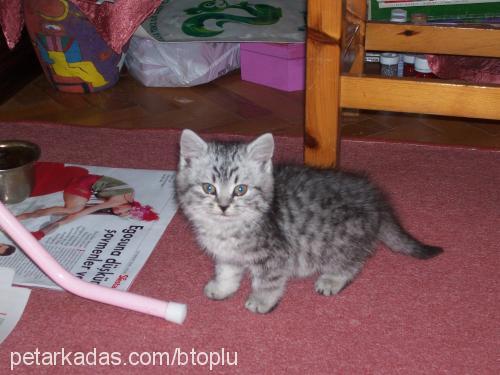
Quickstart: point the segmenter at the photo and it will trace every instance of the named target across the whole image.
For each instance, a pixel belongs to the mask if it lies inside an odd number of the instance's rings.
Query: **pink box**
[[[240,47],[241,69],[241,79],[286,91],[296,91],[304,89],[305,77],[305,43],[299,43],[277,44],[275,43],[241,43]]]

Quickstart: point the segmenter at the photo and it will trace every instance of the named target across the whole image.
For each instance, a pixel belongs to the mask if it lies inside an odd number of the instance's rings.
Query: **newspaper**
[[[24,288],[12,287],[11,285],[14,278],[14,271],[9,268],[4,268],[0,267],[0,344],[9,336],[19,321],[23,313],[29,299],[30,293],[30,289]]]
[[[156,219],[142,220],[115,209],[100,210],[77,218],[57,227],[58,222],[68,215],[55,214],[21,219],[22,224],[32,233],[56,225],[56,229],[48,233],[40,241],[47,251],[68,271],[75,276],[87,282],[126,291],[152,252],[177,210],[174,193],[175,171],[115,168],[55,163],[37,163],[35,167],[35,187],[30,197],[20,203],[8,205],[12,213],[17,216],[23,213],[29,213],[49,207],[64,207],[65,201],[63,191],[77,179],[76,175],[105,176],[123,182],[128,186],[114,186],[115,190],[126,189],[122,191],[112,192],[113,188],[99,198],[92,193],[84,207],[95,207],[109,200],[109,196],[117,195],[133,188],[133,201],[151,209]],[[0,256],[0,267],[9,267],[15,270],[14,284],[55,289],[61,289],[42,272],[5,233],[0,232],[0,246],[7,247],[11,245],[14,249],[13,254]]]

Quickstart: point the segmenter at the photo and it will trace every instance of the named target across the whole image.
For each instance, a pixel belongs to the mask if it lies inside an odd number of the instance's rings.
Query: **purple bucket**
[[[47,78],[56,90],[65,92],[80,93],[89,93],[104,90],[111,87],[117,83],[124,58],[124,53],[119,54],[113,51],[106,43],[86,17],[75,5],[66,0],[24,0],[24,14],[26,26],[41,65]]]

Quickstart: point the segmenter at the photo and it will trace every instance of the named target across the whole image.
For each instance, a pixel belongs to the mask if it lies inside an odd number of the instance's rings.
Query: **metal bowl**
[[[31,142],[18,140],[8,140],[0,141],[0,201],[9,204],[21,202],[29,196],[33,188],[35,180],[34,171],[34,163],[39,159],[41,151],[39,146]]]

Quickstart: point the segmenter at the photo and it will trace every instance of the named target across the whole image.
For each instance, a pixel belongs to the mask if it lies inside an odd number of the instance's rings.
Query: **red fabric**
[[[432,71],[438,78],[447,79],[462,80],[470,83],[479,84],[500,84],[500,58],[473,57],[467,56],[437,55],[427,55],[427,60]]]
[[[0,0],[0,25],[3,31],[8,47],[12,49],[16,45],[19,40],[23,26],[23,21],[21,9],[21,0]]]
[[[49,194],[56,192],[62,191],[67,187],[70,182],[76,178],[88,175],[89,173],[85,168],[74,166],[66,166],[62,163],[52,162],[40,162],[35,164],[35,184],[32,191],[31,196],[39,196]]]
[[[105,2],[101,5],[97,5],[95,0],[71,0],[88,18],[103,38],[115,52],[119,53],[140,24],[159,6],[162,0],[116,0],[115,3]],[[0,24],[9,48],[13,48],[19,40],[24,21],[21,10],[22,0],[0,0]]]
[[[20,323],[2,345],[0,352],[0,369],[9,370],[12,352],[84,352],[91,361],[93,353],[118,353],[125,362],[131,352],[142,353],[145,360],[152,351],[169,353],[173,364],[140,366],[120,365],[61,366],[60,356],[57,366],[19,366],[14,369],[23,374],[92,374],[104,372],[162,374],[166,373],[207,374],[209,365],[193,365],[191,359],[203,361],[208,352],[237,354],[238,366],[214,366],[214,373],[269,374],[498,374],[499,342],[500,281],[499,222],[500,151],[412,144],[343,140],[341,152],[342,168],[364,170],[387,191],[406,227],[419,238],[429,243],[444,247],[445,253],[431,260],[422,261],[380,248],[355,281],[337,297],[318,296],[313,289],[314,277],[291,281],[282,302],[274,312],[265,316],[250,314],[243,306],[250,287],[248,278],[233,298],[219,302],[209,301],[201,291],[212,274],[212,262],[199,248],[189,224],[180,212],[176,215],[131,288],[135,293],[187,303],[188,313],[185,324],[179,327],[156,318],[85,300],[69,293],[34,289]],[[159,129],[145,130],[118,130],[32,124],[0,124],[2,138],[34,140],[42,147],[42,160],[131,168],[176,169],[179,132]],[[302,157],[302,138],[277,137],[276,159],[283,161],[300,161]]]

